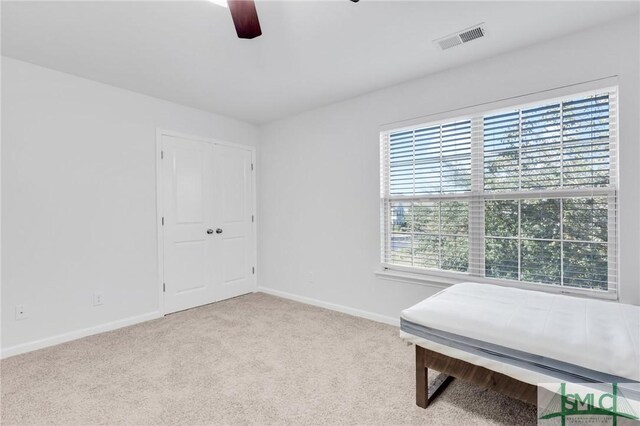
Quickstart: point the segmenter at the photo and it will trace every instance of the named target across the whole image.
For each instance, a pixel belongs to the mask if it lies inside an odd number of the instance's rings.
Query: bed
[[[462,283],[451,286],[401,313],[401,338],[416,345],[416,404],[425,408],[454,377],[500,392],[532,404],[536,403],[538,385],[542,383],[570,382],[575,383],[628,383],[627,394],[636,395],[640,378],[640,307],[614,302],[561,295],[486,284]],[[428,368],[441,373],[431,386],[427,387]]]

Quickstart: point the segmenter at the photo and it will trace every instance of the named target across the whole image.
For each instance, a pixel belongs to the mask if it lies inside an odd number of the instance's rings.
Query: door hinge
[[[252,267],[252,274],[255,274],[255,267]]]
[[[161,150],[161,159],[165,158],[164,157],[164,152],[165,151]]]
[[[164,226],[164,217],[162,217],[161,220],[162,226]]]
[[[254,215],[252,215],[252,224],[254,221]]]
[[[254,169],[254,165],[255,164],[251,163],[251,168],[252,172]]]
[[[163,283],[163,292],[166,292],[166,285],[167,284]]]

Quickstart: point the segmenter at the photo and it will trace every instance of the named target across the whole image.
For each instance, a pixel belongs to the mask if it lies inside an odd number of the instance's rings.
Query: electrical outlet
[[[18,320],[23,320],[28,318],[28,317],[25,305],[17,305],[15,308],[15,319]]]
[[[94,293],[93,300],[94,307],[95,306],[103,305],[103,297],[102,293],[98,292],[96,293]]]
[[[309,271],[308,274],[308,278],[307,280],[309,284],[314,284],[315,282],[315,274],[311,271]]]

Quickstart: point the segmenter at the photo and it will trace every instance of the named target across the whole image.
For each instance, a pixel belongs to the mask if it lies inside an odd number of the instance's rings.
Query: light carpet
[[[504,396],[455,380],[427,410],[419,409],[414,402],[414,348],[406,345],[398,336],[398,328],[260,293],[256,293],[178,313],[156,320],[6,359],[1,362],[1,424],[63,424],[68,425],[115,424],[141,425],[150,424],[362,424],[371,425],[438,424],[445,425],[536,424],[535,408]]]

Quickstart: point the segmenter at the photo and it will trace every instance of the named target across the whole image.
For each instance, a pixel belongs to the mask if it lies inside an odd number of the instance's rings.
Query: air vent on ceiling
[[[433,41],[438,44],[442,50],[446,50],[451,48],[483,37],[487,34],[483,23],[477,25],[460,31],[454,34]]]

